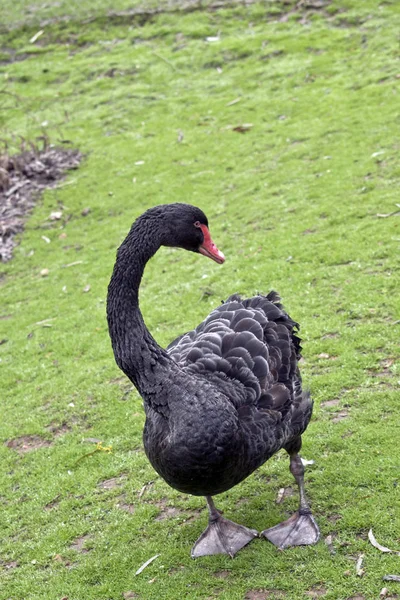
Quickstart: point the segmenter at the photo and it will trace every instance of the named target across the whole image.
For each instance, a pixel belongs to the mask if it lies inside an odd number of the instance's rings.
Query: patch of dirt
[[[46,428],[48,431],[54,435],[54,437],[58,437],[70,431],[71,431],[71,427],[64,420],[61,424],[56,421],[52,421]]]
[[[51,445],[51,442],[37,435],[28,435],[6,441],[5,445],[10,448],[17,451],[21,455],[43,447],[47,447]]]
[[[311,589],[305,592],[305,595],[311,598],[318,598],[322,597],[327,594],[327,589],[321,586],[313,586]]]
[[[167,519],[176,517],[180,516],[181,517],[185,517],[185,512],[182,510],[178,508],[171,506],[165,506],[163,502],[162,501],[156,504],[161,510],[160,514],[154,519],[157,521],[161,521]]]
[[[269,60],[276,57],[281,56],[285,53],[284,52],[283,50],[276,50],[261,56],[260,55],[260,60]]]
[[[135,506],[127,501],[126,495],[125,494],[121,494],[117,499],[115,506],[117,509],[122,510],[131,514],[135,513]]]
[[[121,486],[126,479],[126,475],[120,475],[120,476],[108,479],[101,482],[98,485],[99,488],[107,490],[111,490]]]
[[[60,501],[61,494],[58,494],[56,497],[44,506],[44,510],[50,510],[59,504],[59,499]]]
[[[322,338],[320,339],[332,339],[340,337],[340,333],[338,332],[329,332],[320,337]]]
[[[1,566],[7,570],[9,570],[14,569],[19,567],[19,563],[16,561],[11,561],[9,562],[1,563]]]
[[[162,498],[161,500],[151,503],[158,508],[159,508],[160,512],[155,518],[156,521],[162,521],[171,518],[175,518],[179,517],[181,524],[186,524],[195,521],[198,517],[204,510],[203,508],[195,509],[183,509],[168,505],[169,500],[166,498]]]
[[[16,246],[15,235],[23,231],[24,221],[34,206],[37,198],[42,191],[47,188],[55,187],[57,183],[64,175],[66,171],[78,168],[82,155],[76,150],[55,147],[47,144],[47,139],[41,151],[33,145],[31,150],[22,152],[18,155],[10,156],[6,153],[0,154],[0,258],[2,262],[8,262],[12,257],[12,250]]]
[[[352,436],[355,433],[351,430],[348,431],[342,434],[342,439],[345,439]]]
[[[270,599],[275,600],[286,597],[286,593],[281,590],[274,589],[266,590],[267,589],[262,590],[250,590],[245,594],[244,600],[265,600]]]
[[[34,56],[34,54],[30,53],[17,53],[16,49],[1,47],[1,51],[3,55],[8,55],[8,59],[3,57],[0,61],[0,65],[3,65],[16,62],[22,61],[26,59]]]
[[[121,77],[132,76],[138,74],[138,69],[134,68],[126,69],[120,69],[113,67],[105,72],[94,72],[88,75],[89,80],[95,79],[99,79]]]
[[[321,403],[320,406],[320,407],[325,408],[336,406],[340,403],[340,400],[338,399],[333,399]]]
[[[248,504],[249,500],[248,498],[240,498],[239,500],[235,502],[235,506],[238,507],[242,506],[243,505]]]
[[[222,570],[214,572],[214,576],[218,578],[225,579],[230,576],[231,572],[232,571],[226,570]]]
[[[366,600],[364,596],[360,595],[355,595],[357,596],[353,596],[346,599],[348,600]]]
[[[157,7],[137,7],[119,11],[108,11],[107,15],[98,15],[90,16],[83,21],[86,27],[92,23],[117,26],[122,25],[133,24],[137,27],[141,27],[151,22],[160,15],[164,14],[177,15],[199,12],[213,12],[238,6],[250,6],[257,0],[216,0],[205,6],[198,0],[170,0],[167,4]],[[270,12],[270,16],[274,21],[285,22],[294,14],[298,15],[300,24],[307,25],[309,18],[316,14],[322,15],[329,19],[335,27],[352,27],[352,22],[342,19],[336,23],[335,15],[345,11],[343,9],[328,13],[327,8],[331,4],[331,0],[284,0],[280,2],[273,2],[274,10]],[[44,28],[58,23],[68,23],[75,20],[72,14],[47,18],[40,17],[35,19],[38,27]],[[58,31],[58,41],[84,47],[90,46],[90,42],[84,41],[78,34],[70,34],[61,38]],[[52,42],[50,34],[45,34],[36,40],[36,44],[43,47]],[[26,16],[23,23],[26,26],[33,23],[32,16],[37,10],[32,10]],[[277,4],[280,8],[279,12],[274,11]],[[357,26],[356,19],[353,26]]]
[[[70,549],[74,550],[81,553],[87,553],[91,550],[89,549],[84,547],[86,542],[91,538],[91,536],[87,534],[88,535],[81,536],[75,539],[70,546]]]
[[[53,557],[53,560],[64,565],[65,567],[69,568],[73,568],[73,567],[75,563],[72,563],[67,559],[62,556],[63,555],[57,554]]]
[[[185,513],[185,518],[183,519],[183,523],[186,524],[191,523],[197,520],[204,509],[195,509],[187,510]]]
[[[133,504],[125,503],[119,503],[115,506],[121,510],[128,512],[131,514],[132,514],[135,512],[135,508]]]
[[[396,358],[387,358],[380,360],[379,364],[382,369],[381,371],[375,368],[365,370],[371,375],[371,376],[375,378],[384,379],[388,377],[393,377],[394,373],[391,368],[396,362]]]
[[[342,516],[338,514],[331,514],[333,515],[329,515],[327,518],[330,522],[335,523],[342,518]]]
[[[331,419],[333,423],[337,423],[343,420],[348,417],[348,411],[344,410],[342,410],[335,414],[335,416]]]

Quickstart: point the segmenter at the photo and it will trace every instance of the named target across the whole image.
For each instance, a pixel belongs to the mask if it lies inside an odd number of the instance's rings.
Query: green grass
[[[0,71],[0,130],[10,150],[18,151],[20,136],[31,141],[46,132],[54,143],[68,140],[86,155],[82,165],[58,188],[46,193],[29,219],[12,262],[2,266],[0,326],[1,409],[0,438],[0,596],[5,599],[114,600],[131,590],[142,600],[278,598],[375,599],[385,585],[393,598],[400,596],[400,584],[381,581],[384,574],[399,573],[399,558],[371,547],[366,536],[371,527],[381,544],[400,550],[399,453],[399,215],[378,217],[398,211],[399,95],[398,41],[400,6],[396,1],[333,1],[324,9],[305,10],[273,2],[234,5],[220,10],[160,14],[147,20],[105,18],[110,6],[82,2],[75,13],[64,2],[49,8],[6,0]],[[335,555],[326,544],[280,552],[258,539],[232,559],[220,556],[191,561],[190,548],[207,523],[203,500],[174,492],[153,472],[142,450],[141,433],[144,420],[140,399],[114,364],[105,321],[105,298],[116,249],[134,218],[151,205],[183,200],[201,206],[208,216],[214,240],[228,257],[224,267],[174,249],[162,249],[146,268],[140,302],[148,326],[162,345],[198,323],[221,299],[236,291],[246,294],[277,288],[292,316],[301,323],[304,351],[303,374],[315,400],[315,416],[304,438],[303,456],[316,462],[305,471],[307,488],[323,537],[331,535]],[[276,505],[278,489],[294,485],[283,453],[275,457],[243,483],[216,500],[229,518],[260,530],[279,522],[297,507],[297,494]],[[5,444],[15,439],[41,443],[39,448],[21,454]],[[48,17],[54,18],[34,44],[29,41]],[[364,577],[356,576],[356,559],[364,553]],[[138,576],[134,572],[154,554],[161,555]],[[63,221],[48,221],[51,211],[62,209]],[[111,453],[96,451],[96,439],[113,448]],[[253,125],[245,134],[232,130],[243,123]]]

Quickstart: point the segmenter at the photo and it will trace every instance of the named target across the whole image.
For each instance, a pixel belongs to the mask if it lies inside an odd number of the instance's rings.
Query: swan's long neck
[[[107,305],[108,326],[115,358],[118,365],[131,380],[145,399],[150,398],[157,393],[161,382],[177,368],[176,364],[156,342],[146,327],[140,310],[138,293],[141,280],[146,263],[160,247],[161,234],[159,230],[157,220],[151,222],[140,218],[133,226],[127,237],[118,250],[116,262],[108,290]]]

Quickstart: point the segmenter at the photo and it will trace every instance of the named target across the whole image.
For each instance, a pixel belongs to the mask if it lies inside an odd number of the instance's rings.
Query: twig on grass
[[[370,529],[368,533],[368,538],[370,542],[373,546],[379,550],[384,553],[391,553],[400,556],[400,552],[396,551],[394,551],[386,547],[381,545],[376,539],[372,531],[372,529]]]
[[[169,60],[165,58],[161,55],[154,51],[152,51],[152,54],[156,56],[158,58],[163,61],[171,67],[174,71],[178,71],[178,70]]]
[[[161,555],[160,554],[156,554],[145,562],[136,572],[135,575],[138,575],[149,565],[157,558]]]
[[[386,218],[392,216],[396,216],[394,215],[400,214],[400,210],[396,210],[389,213],[377,213],[377,215],[376,216],[380,218]],[[395,205],[399,208],[400,208],[400,204],[396,203]]]
[[[361,577],[365,574],[365,570],[362,567],[363,560],[364,558],[364,554],[361,554],[358,559],[356,565],[356,575],[360,577]]]
[[[93,455],[98,452],[103,452],[112,453],[112,446],[103,446],[101,441],[96,444],[96,448],[92,451],[85,454],[80,457],[74,462],[73,466],[76,466],[79,462],[88,457]]]
[[[138,498],[138,499],[142,499],[141,498],[149,486],[153,484],[153,481],[149,481],[148,483],[143,486],[139,493]]]

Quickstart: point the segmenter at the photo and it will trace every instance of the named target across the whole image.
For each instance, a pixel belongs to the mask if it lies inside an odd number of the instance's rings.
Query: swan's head
[[[165,227],[163,245],[178,247],[191,251],[197,252],[202,254],[221,264],[225,261],[225,256],[217,247],[213,241],[209,232],[207,216],[198,208],[191,205],[177,203],[164,206],[163,217],[165,217],[164,225]]]

